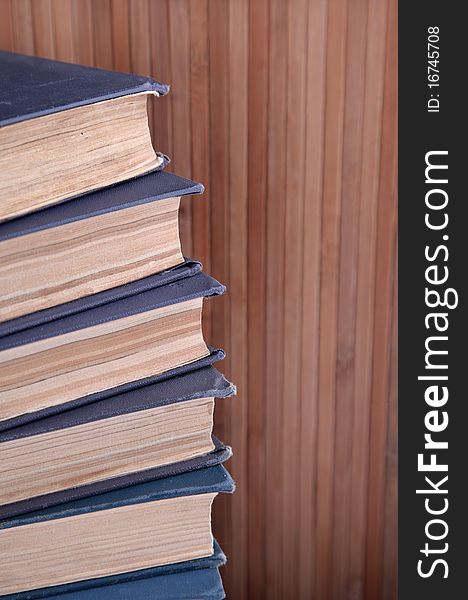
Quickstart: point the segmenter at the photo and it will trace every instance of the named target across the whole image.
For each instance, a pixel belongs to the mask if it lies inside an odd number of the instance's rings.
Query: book
[[[226,557],[215,538],[213,538],[213,553],[207,557],[114,575],[75,582],[0,596],[5,600],[40,600],[44,598],[59,596],[62,600],[94,600],[98,597],[111,599],[120,598],[133,598],[136,590],[144,590],[145,595],[141,595],[142,599],[155,598],[162,600],[185,598],[193,600],[194,596],[190,596],[191,590],[196,591],[196,598],[224,598],[224,590],[219,587],[219,578],[210,578],[217,583],[215,590],[206,577],[207,572],[215,570],[219,573],[219,568],[226,564]],[[194,587],[194,571],[202,571],[202,585]]]
[[[59,596],[59,600],[153,600],[221,600],[226,597],[218,567],[205,569],[189,570],[140,580],[118,583],[98,589],[86,589],[75,592],[65,592]],[[10,594],[0,597],[4,600],[29,600],[38,597],[27,593]],[[39,596],[43,598],[49,596]]]
[[[202,272],[194,276],[152,289],[0,338],[0,423],[5,422],[7,428],[21,423],[12,421],[22,415],[30,415],[52,407],[68,409],[72,401],[83,404],[149,383],[147,379],[210,356],[210,351],[203,338],[201,323],[202,298],[224,293],[225,287]],[[124,386],[133,383],[129,388]]]
[[[184,263],[179,239],[178,216],[181,197],[190,194],[199,194],[204,190],[201,185],[169,173],[155,172],[121,184],[0,224],[0,322],[13,319],[128,283]]]
[[[169,87],[150,78],[0,51],[0,78],[2,82],[0,100],[0,220],[8,219],[154,170],[161,164],[162,158],[153,148],[148,124],[147,99],[149,95],[161,96],[169,92]]]
[[[213,540],[210,523],[211,505],[218,492],[234,492],[234,483],[223,465],[213,467],[141,484],[61,505],[0,522],[0,563],[3,567],[0,576],[0,594],[10,594],[123,573],[211,556],[213,552]]]
[[[4,518],[114,489],[219,463],[230,457],[231,451],[212,435],[214,403],[215,398],[225,398],[235,393],[235,387],[211,366],[201,369],[83,406],[0,433],[0,518]]]

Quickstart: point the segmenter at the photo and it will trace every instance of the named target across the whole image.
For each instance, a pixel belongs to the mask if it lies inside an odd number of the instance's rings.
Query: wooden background
[[[218,403],[216,432],[236,450],[230,468],[239,486],[235,496],[217,500],[214,528],[231,560],[223,572],[229,599],[280,600],[315,599],[396,599],[396,348],[395,344],[396,60],[396,0],[0,0],[0,47],[10,50],[149,75],[172,84],[171,96],[153,101],[151,119],[156,147],[172,156],[172,170],[205,183],[205,197],[184,202],[182,221],[184,252],[203,261],[206,270],[229,285],[229,295],[207,304],[206,338],[229,351],[222,369],[238,384],[238,398]]]

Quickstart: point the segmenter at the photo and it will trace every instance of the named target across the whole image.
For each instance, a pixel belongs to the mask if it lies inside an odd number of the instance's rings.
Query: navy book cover
[[[225,595],[218,567],[192,570],[184,570],[179,573],[172,573],[135,580],[118,582],[96,589],[88,588],[75,591],[64,591],[56,592],[54,588],[45,588],[35,591],[0,596],[5,600],[34,600],[42,598],[54,597],[60,600],[192,600],[223,600]]]
[[[132,94],[152,92],[162,96],[169,91],[169,86],[147,77],[117,72],[13,53],[0,51],[0,79],[2,83],[0,94],[0,126],[6,125],[88,104]]]

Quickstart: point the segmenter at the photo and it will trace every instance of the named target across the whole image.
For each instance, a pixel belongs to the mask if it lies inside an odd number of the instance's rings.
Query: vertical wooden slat
[[[282,600],[283,534],[282,527],[283,485],[283,472],[281,440],[282,435],[283,395],[283,369],[284,347],[283,333],[284,311],[284,236],[286,176],[286,159],[284,149],[286,145],[286,94],[285,85],[287,74],[287,4],[279,0],[272,0],[270,16],[270,42],[268,122],[268,155],[267,194],[268,200],[267,227],[266,304],[265,370],[267,374],[265,392],[268,405],[265,416],[266,439],[266,473],[269,481],[265,511],[267,524],[264,550],[266,563],[266,586],[272,600]]]
[[[129,8],[129,0],[112,0],[111,8],[112,22],[112,44],[113,48],[115,69],[124,72],[131,71],[130,54],[129,18],[130,17]],[[149,15],[147,15],[147,22],[146,27],[149,27]],[[150,47],[148,44],[147,51],[150,54]]]
[[[38,0],[32,3],[32,14],[35,43],[35,51],[38,56],[49,58],[54,58],[56,54],[55,33],[55,20],[54,18],[52,0]]]
[[[13,0],[11,4],[12,14],[14,49],[17,52],[33,55],[35,52],[35,45],[33,25],[31,0]]]
[[[53,0],[52,9],[53,15],[55,46],[56,57],[64,61],[73,62],[75,58],[74,33],[73,23],[72,19],[73,7],[71,0]],[[39,34],[42,36],[42,32]]]
[[[150,17],[148,0],[133,0],[132,3],[129,21],[130,49],[130,64],[132,72],[148,76],[151,72],[151,53],[150,36],[151,38],[149,15]]]
[[[111,10],[111,0],[95,0],[91,2],[92,14],[92,19],[94,46],[94,53],[95,65],[102,68],[109,69],[113,68],[112,23]]]
[[[112,24],[112,46],[114,49],[114,66],[117,71],[131,71],[130,60],[130,47],[129,0],[112,0],[111,8]],[[147,42],[147,52],[151,54],[151,47]],[[147,14],[147,22],[146,26],[149,27],[149,14]],[[151,65],[151,56],[150,63]]]
[[[299,505],[300,523],[300,553],[298,566],[299,578],[299,598],[313,598],[315,594],[316,558],[321,549],[317,546],[315,520],[316,508],[317,464],[315,459],[317,454],[318,412],[318,374],[320,309],[321,235],[323,179],[326,55],[327,0],[309,4],[307,64],[307,87],[305,159],[303,233],[304,239],[301,359],[300,452],[299,460],[301,477]]]
[[[334,465],[336,371],[340,240],[343,144],[347,15],[348,3],[341,0],[330,0],[327,25],[327,59],[324,160],[320,299],[318,416],[317,463],[317,478],[321,485],[317,489],[316,532],[316,583],[315,596],[319,598],[331,597],[333,578],[333,509]]]
[[[92,0],[72,0],[73,18],[73,26],[75,30],[75,49],[74,51],[77,62],[91,66],[95,64],[94,39],[93,23]]]
[[[298,491],[301,485],[300,463],[298,459],[300,448],[300,441],[297,433],[300,426],[300,370],[303,251],[303,205],[305,162],[306,74],[307,29],[308,15],[308,2],[302,0],[288,3],[288,21],[287,78],[284,91],[287,99],[287,109],[285,158],[287,162],[285,203],[284,290],[284,320],[283,399],[289,397],[288,403],[283,402],[282,460],[283,464],[283,512],[282,516],[283,536],[283,569],[282,598],[289,596],[294,598],[298,596],[299,581],[296,574],[299,557],[299,540],[300,522]]]
[[[248,541],[249,557],[256,557],[255,564],[249,558],[248,579],[249,596],[261,598],[267,588],[265,552],[265,543],[267,527],[265,511],[268,482],[266,471],[266,444],[265,415],[270,408],[265,393],[265,342],[266,320],[265,314],[266,296],[266,236],[268,140],[268,110],[269,56],[268,52],[269,36],[269,0],[249,2],[249,26],[248,87],[247,91],[249,120],[247,157],[248,161],[248,283],[248,388],[245,393],[248,409],[248,445],[245,451],[256,460],[248,462],[248,476],[244,485],[248,485]]]
[[[385,15],[385,22],[387,26],[386,53],[382,51],[382,58],[386,56],[384,74],[384,92],[382,102],[382,137],[380,147],[380,163],[378,197],[378,208],[375,282],[375,317],[374,328],[370,424],[370,447],[368,485],[367,536],[367,547],[365,579],[366,583],[366,596],[369,600],[380,592],[384,576],[384,563],[377,555],[383,555],[384,529],[381,525],[381,511],[385,501],[386,478],[385,474],[388,412],[388,395],[391,359],[390,351],[392,347],[391,330],[392,313],[391,309],[394,280],[394,268],[396,205],[397,140],[396,135],[397,98],[396,91],[396,47],[393,42],[396,24],[395,7],[395,0],[389,0],[389,16]]]
[[[12,16],[12,0],[0,0],[0,47],[4,50],[10,51],[14,50],[14,36]]]
[[[395,600],[396,596],[396,312],[395,308],[396,146],[396,0],[78,0],[0,0],[0,48],[149,75],[173,85],[169,96],[152,101],[149,117],[155,147],[173,156],[169,169],[205,183],[206,195],[184,201],[181,224],[184,252],[204,261],[206,270],[228,285],[228,295],[205,303],[204,331],[209,343],[226,348],[229,357],[218,366],[239,385],[239,398],[218,402],[215,417],[217,435],[234,446],[235,457],[228,465],[239,485],[235,497],[220,496],[215,503],[213,528],[230,560],[222,572],[228,597],[243,599]]]
[[[368,2],[368,30],[366,56],[366,84],[364,102],[363,136],[364,142],[361,163],[362,174],[361,185],[360,216],[355,355],[355,398],[353,422],[352,487],[351,491],[353,500],[349,521],[351,529],[349,555],[351,580],[360,592],[366,596],[365,563],[367,548],[368,472],[371,428],[370,415],[372,388],[372,356],[381,350],[374,347],[375,284],[378,202],[380,164],[382,109],[386,28],[386,1]]]
[[[238,492],[231,502],[232,561],[229,567],[231,575],[231,596],[237,598],[245,598],[248,594],[248,563],[249,559],[248,538],[249,518],[247,510],[249,493],[247,471],[249,463],[247,421],[248,386],[247,309],[247,271],[248,267],[247,244],[247,191],[248,179],[247,166],[248,120],[248,89],[247,66],[248,38],[248,0],[227,3],[229,10],[228,26],[229,60],[228,64],[229,84],[229,145],[228,149],[229,167],[228,223],[229,227],[229,311],[230,334],[228,341],[230,374],[238,388],[237,398],[225,406],[231,423],[235,423],[230,432],[230,442],[236,450],[231,462],[233,476],[238,482]]]
[[[333,597],[340,600],[361,597],[360,582],[350,581],[348,553],[342,550],[356,541],[350,539],[349,521],[352,502],[351,489],[351,472],[354,390],[358,247],[359,237],[359,206],[361,190],[361,162],[363,150],[363,104],[365,89],[365,58],[367,35],[367,10],[368,0],[355,0],[348,11],[345,108],[344,119],[340,241],[338,319],[336,369],[336,421],[335,438],[340,442],[335,444],[334,481],[333,554]]]

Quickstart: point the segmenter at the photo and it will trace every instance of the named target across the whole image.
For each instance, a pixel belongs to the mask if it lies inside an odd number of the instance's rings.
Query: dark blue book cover
[[[148,92],[164,95],[169,91],[169,86],[147,77],[117,72],[13,53],[0,51],[0,78],[2,82],[0,93],[0,127],[36,117],[54,113],[69,109],[126,95]]]
[[[118,582],[112,585],[98,588],[94,588],[49,595],[45,593],[39,596],[28,593],[24,593],[2,596],[5,600],[28,600],[38,598],[54,597],[58,600],[223,600],[225,595],[220,574],[218,568],[206,568],[208,569],[187,570],[180,572],[143,579],[125,582]]]

